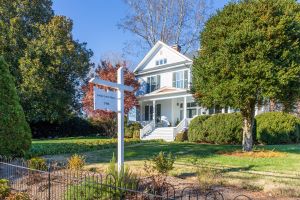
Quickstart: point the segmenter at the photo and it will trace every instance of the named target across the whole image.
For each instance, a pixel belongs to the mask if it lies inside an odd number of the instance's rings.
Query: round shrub
[[[257,116],[256,115],[257,127],[257,138],[258,142],[265,144],[283,144],[296,143],[299,141],[300,129],[300,119],[293,115],[281,112],[267,112],[269,113],[264,113]]]
[[[218,144],[240,144],[242,141],[242,117],[240,113],[233,113],[229,114],[217,114],[210,117],[202,118],[202,120],[197,119],[199,124],[198,127],[195,122],[191,123],[192,126],[189,127],[189,140],[195,142],[200,142]]]
[[[68,158],[67,165],[68,169],[73,170],[82,170],[85,165],[85,157],[77,154],[72,155],[69,159]]]
[[[203,133],[200,131],[203,129],[202,126],[203,122],[207,120],[210,116],[211,115],[201,115],[196,117],[190,122],[188,130],[188,140],[191,142],[196,142],[200,139],[204,137],[205,136],[199,134]]]

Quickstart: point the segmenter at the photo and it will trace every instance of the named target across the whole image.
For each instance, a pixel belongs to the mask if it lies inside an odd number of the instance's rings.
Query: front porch
[[[140,101],[139,117],[138,121],[140,121],[144,126],[152,121],[154,122],[155,127],[176,127],[183,119],[188,118],[192,118],[202,114],[206,114],[207,110],[200,107],[196,104],[191,96],[180,97],[167,99],[160,99]]]
[[[140,130],[140,135],[141,139],[163,139],[167,141],[173,141],[175,138],[177,133],[181,131],[187,127],[190,120],[195,116],[203,114],[206,114],[206,109],[203,109],[196,104],[191,94],[188,94],[185,89],[169,88],[162,88],[157,91],[139,97],[139,102],[140,106],[138,111],[137,120],[142,124],[144,128]]]
[[[139,97],[139,102],[140,106],[138,111],[137,120],[143,125],[143,129],[140,130],[140,139],[162,139],[168,141],[173,141],[178,133],[187,128],[190,122],[195,116],[202,115],[212,114],[217,113],[229,113],[234,111],[229,108],[222,109],[214,108],[209,109],[199,106],[195,101],[191,94],[187,93],[187,91],[183,89],[171,88],[162,88],[159,90]]]

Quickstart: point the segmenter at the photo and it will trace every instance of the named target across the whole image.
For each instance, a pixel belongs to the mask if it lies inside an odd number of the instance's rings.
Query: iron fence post
[[[50,175],[51,171],[51,166],[49,163],[48,170],[48,200],[51,200],[51,173]]]

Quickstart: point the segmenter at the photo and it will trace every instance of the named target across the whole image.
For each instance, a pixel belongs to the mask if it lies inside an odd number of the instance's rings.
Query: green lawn
[[[221,180],[224,185],[233,186],[239,186],[251,190],[263,190],[279,196],[293,196],[300,197],[300,145],[285,145],[263,146],[254,147],[257,149],[272,150],[283,153],[280,157],[264,158],[242,157],[220,154],[220,152],[232,152],[237,150],[241,150],[241,146],[227,145],[216,145],[189,143],[168,143],[160,141],[148,141],[146,142],[132,139],[125,142],[125,165],[130,167],[130,170],[138,174],[145,175],[144,162],[161,151],[172,152],[177,158],[173,169],[169,174],[179,178],[183,178],[192,183],[196,183],[197,172],[200,166],[208,166],[212,168],[222,168],[222,174]],[[31,151],[32,155],[43,156],[48,159],[52,159],[64,162],[74,153],[78,153],[85,156],[87,164],[86,169],[95,168],[101,172],[106,169],[112,156],[116,151],[117,139],[93,138],[64,138],[62,139],[38,140],[34,140]]]
[[[69,138],[51,139],[37,140],[33,140],[31,149],[30,150],[30,154],[33,156],[53,155],[66,154],[71,154],[85,152],[100,150],[107,149],[111,149],[116,148],[117,144],[117,139],[111,139],[95,137],[67,137]],[[133,144],[140,143],[141,142],[137,139],[125,139],[125,146]]]
[[[138,144],[140,141],[131,139],[125,141],[125,161],[145,161],[161,151],[172,152],[177,158],[177,163],[191,164],[193,161],[198,160],[198,163],[207,163],[214,166],[216,165],[229,166],[248,170],[282,172],[300,173],[300,145],[285,145],[259,146],[255,149],[265,149],[283,152],[285,153],[284,157],[266,158],[258,158],[240,157],[217,154],[221,151],[232,151],[241,149],[241,146],[227,145],[216,145],[187,143],[168,143],[159,141],[145,142]],[[90,164],[95,164],[108,163],[114,151],[116,154],[116,139],[94,138],[64,138],[62,139],[40,140],[33,141],[32,149],[31,150],[32,154],[40,156],[45,155],[53,155],[66,154],[61,157],[67,157],[75,153],[81,153],[86,155],[87,161]]]

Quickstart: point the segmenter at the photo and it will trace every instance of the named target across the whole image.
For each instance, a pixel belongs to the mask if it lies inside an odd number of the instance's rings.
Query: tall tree
[[[17,88],[19,82],[21,79],[19,72],[19,60],[24,54],[24,49],[26,49],[28,42],[36,38],[39,33],[37,25],[40,24],[46,23],[53,17],[54,13],[52,9],[52,0],[13,0],[15,1],[7,0],[0,0],[0,54],[3,55],[7,63],[9,64],[12,74],[17,82]]]
[[[122,65],[124,68],[124,84],[133,87],[135,91],[131,92],[125,91],[124,106],[125,116],[133,107],[138,106],[138,102],[135,93],[139,88],[139,82],[135,78],[134,73],[129,70],[126,66],[125,62],[113,65],[108,61],[101,61],[101,63],[95,71],[95,75],[99,77],[104,80],[115,82],[117,81],[117,71]],[[99,110],[94,110],[93,91],[94,84],[88,83],[82,87],[84,93],[84,97],[82,102],[84,111],[87,113],[88,117],[96,121],[103,121],[111,127],[106,128],[113,131],[110,132],[113,132],[115,126],[114,122],[116,118],[116,113],[107,111]],[[98,86],[96,86],[102,88],[104,87]]]
[[[241,1],[229,3],[223,10],[219,11],[207,21],[204,30],[201,34],[201,43],[202,45],[199,58],[195,60],[193,68],[193,91],[195,96],[200,103],[208,107],[213,105],[226,106],[230,106],[240,110],[243,117],[243,149],[246,151],[251,151],[253,146],[253,139],[252,135],[253,129],[255,107],[257,103],[263,99],[269,99],[281,101],[286,101],[290,98],[295,99],[299,97],[300,79],[300,46],[299,42],[300,34],[300,5],[294,0],[243,0]]]
[[[77,91],[80,84],[85,80],[86,76],[90,69],[91,65],[88,61],[92,55],[91,51],[86,49],[85,45],[74,41],[71,34],[72,28],[72,21],[60,16],[55,16],[48,23],[38,25],[39,35],[36,39],[29,42],[24,52],[24,56],[20,59],[20,73],[22,77],[22,81],[20,85],[20,92],[27,117],[30,121],[55,121],[64,119],[77,109],[80,109],[78,104],[79,99]]]
[[[15,78],[17,90],[19,93],[26,117],[28,121],[59,121],[63,119],[79,108],[78,86],[88,72],[91,66],[89,59],[91,56],[91,51],[86,49],[85,44],[82,44],[72,38],[72,22],[64,17],[55,16],[52,7],[52,0],[0,0],[0,52],[8,63],[12,74]]]
[[[206,0],[142,0],[144,1],[136,0],[124,0],[130,9],[129,13],[124,18],[119,25],[119,27],[134,34],[139,37],[137,44],[141,44],[143,47],[146,46],[151,48],[158,40],[160,40],[168,44],[181,44],[182,50],[186,51],[190,49],[194,49],[199,47],[199,34],[206,16],[207,6]]]
[[[8,65],[4,61],[3,57],[0,57],[0,112],[0,155],[23,156],[25,152],[29,150],[31,143],[31,132],[29,126],[26,121],[24,113],[19,101],[16,88],[15,89],[14,79],[12,75],[10,74]]]

